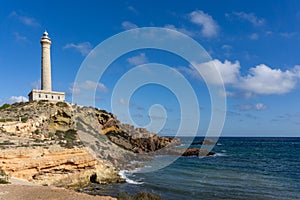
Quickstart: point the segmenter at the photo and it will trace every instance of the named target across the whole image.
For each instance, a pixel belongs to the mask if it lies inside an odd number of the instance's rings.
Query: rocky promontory
[[[176,148],[180,143],[179,139],[159,136],[150,132],[143,128],[136,128],[130,125],[121,123],[115,115],[104,110],[100,110],[96,108],[80,106],[62,102],[37,101],[37,102],[16,103],[12,105],[3,105],[0,109],[0,166],[1,176],[9,181],[10,177],[20,178],[25,179],[33,183],[66,187],[79,187],[84,186],[90,183],[107,183],[124,182],[117,172],[123,169],[131,169],[137,167],[134,161],[142,161],[151,159],[154,154],[184,156],[212,155],[212,153],[202,150],[192,148],[184,149]]]
[[[25,179],[31,182],[46,185],[51,185],[67,187],[76,187],[86,185],[91,182],[100,183],[111,183],[124,181],[118,174],[119,170],[132,168],[130,161],[145,159],[151,159],[151,153],[169,146],[176,146],[179,142],[177,139],[159,136],[142,128],[136,128],[130,125],[121,123],[113,114],[106,111],[95,108],[75,105],[63,102],[57,102],[40,101],[36,102],[16,103],[12,105],[5,105],[0,108],[0,168],[4,177],[8,178],[13,177]]]

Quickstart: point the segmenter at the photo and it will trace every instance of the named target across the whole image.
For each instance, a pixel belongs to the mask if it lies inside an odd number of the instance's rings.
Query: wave
[[[215,153],[214,155],[206,156],[200,156],[198,157],[200,158],[207,158],[216,157],[220,157],[229,156],[227,154],[223,153]],[[197,157],[199,156],[196,156],[193,157]]]
[[[132,175],[133,171],[124,170],[121,170],[120,169],[119,174],[121,177],[121,178],[125,179],[126,182],[130,184],[138,184],[136,185],[140,184],[142,184],[145,182],[138,182],[128,178],[128,175]]]
[[[227,156],[227,154],[223,153],[216,153],[212,156],[216,157],[221,156]]]

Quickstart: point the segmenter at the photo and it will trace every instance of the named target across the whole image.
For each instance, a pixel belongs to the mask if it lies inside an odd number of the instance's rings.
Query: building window
[[[60,99],[60,96],[58,96],[58,99]]]
[[[46,96],[45,94],[45,98],[48,98],[47,94]]]
[[[37,95],[40,97],[38,98],[41,98],[41,94]]]
[[[52,99],[54,99],[54,96],[52,96]]]

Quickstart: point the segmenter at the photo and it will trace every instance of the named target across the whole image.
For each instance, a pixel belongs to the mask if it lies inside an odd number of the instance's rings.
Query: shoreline
[[[64,200],[68,199],[77,200],[116,200],[118,199],[110,196],[96,196],[81,192],[77,192],[73,190],[59,187],[51,186],[45,186],[29,182],[27,180],[11,177],[11,184],[0,184],[0,200],[38,200],[42,199],[53,200]]]

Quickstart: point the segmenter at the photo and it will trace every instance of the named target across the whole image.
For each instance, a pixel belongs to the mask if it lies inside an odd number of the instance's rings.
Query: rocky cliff
[[[55,185],[68,187],[88,184],[89,182],[104,183],[118,182],[123,181],[118,174],[118,170],[133,167],[130,161],[142,159],[150,159],[147,153],[154,152],[167,146],[173,146],[178,144],[178,140],[159,136],[141,128],[135,128],[132,126],[120,123],[114,115],[105,111],[94,108],[80,106],[62,102],[55,103],[46,101],[18,103],[0,108],[0,168],[6,175],[26,179],[32,182],[50,185]]]

